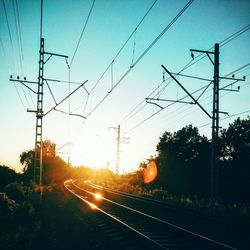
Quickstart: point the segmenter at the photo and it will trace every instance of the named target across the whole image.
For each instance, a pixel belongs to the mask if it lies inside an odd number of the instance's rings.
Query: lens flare
[[[144,170],[144,183],[149,183],[153,181],[157,176],[157,166],[155,162],[156,161],[150,161],[147,166]]]
[[[102,195],[98,193],[95,194],[95,199],[97,200],[101,200],[102,199]]]
[[[91,203],[89,203],[90,208],[94,210],[98,209],[97,208],[97,206],[95,204]]]

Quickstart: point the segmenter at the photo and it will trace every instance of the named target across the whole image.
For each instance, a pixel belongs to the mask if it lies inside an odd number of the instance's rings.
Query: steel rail
[[[74,184],[72,180],[68,180],[64,182],[64,184],[65,188],[71,193],[78,198],[83,201],[90,206],[90,207],[95,209],[121,224],[131,230],[137,234],[141,236],[145,239],[149,241],[158,247],[159,247],[162,249],[168,250],[170,249],[163,246],[163,245],[152,239],[148,236],[139,231],[121,220],[109,213],[100,208],[93,203],[87,200],[80,195],[77,194],[69,188],[67,184],[71,182],[76,188],[81,189]]]
[[[219,246],[226,248],[226,249],[237,250],[237,249],[226,244],[217,241],[202,235],[196,233],[182,227],[178,226],[166,221],[156,217],[135,209],[116,202],[111,200],[104,197],[101,197],[101,199],[120,207],[141,215],[153,220],[171,227],[175,229],[175,230],[179,230],[188,234],[206,241],[216,245]],[[93,184],[87,184],[89,185],[100,190],[105,190],[110,193],[122,195],[130,198],[139,200],[143,200],[145,199],[140,199],[140,197],[136,197],[136,196],[124,193],[125,192],[116,191],[101,187],[101,186]],[[94,196],[97,194],[95,193],[82,188],[77,185],[76,186],[76,181],[72,181],[72,183],[76,188],[85,192],[90,195]],[[149,201],[154,201],[151,199],[146,199]]]

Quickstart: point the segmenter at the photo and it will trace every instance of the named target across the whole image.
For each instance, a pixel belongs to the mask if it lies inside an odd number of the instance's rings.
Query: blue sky
[[[229,113],[232,117],[225,118],[221,113],[221,127],[227,127],[237,116],[232,115],[244,112],[240,117],[245,119],[250,113],[250,90],[249,86],[250,60],[250,1],[245,0],[194,1],[171,27],[133,68],[105,100],[94,111],[95,107],[146,49],[189,1],[158,0],[126,45],[89,97],[86,91],[82,88],[67,101],[57,108],[66,112],[71,111],[88,117],[85,121],[78,117],[70,116],[54,111],[44,117],[43,138],[55,141],[57,148],[71,141],[73,145],[64,147],[62,157],[69,155],[72,164],[82,164],[94,167],[104,167],[110,161],[110,168],[115,169],[116,131],[107,129],[121,124],[121,136],[130,137],[129,144],[121,144],[120,162],[121,172],[136,169],[139,163],[155,153],[156,144],[165,130],[173,132],[191,123],[199,128],[201,133],[211,138],[211,121],[198,107],[181,104],[175,104],[160,111],[156,105],[146,104],[145,98],[156,88],[155,96],[164,99],[179,99],[186,95],[175,83],[166,81],[160,87],[163,77],[161,63],[172,72],[179,72],[191,59],[189,49],[207,50],[247,26],[244,32],[220,48],[220,75],[224,76],[242,66],[247,65],[243,70],[235,73],[236,78],[248,77],[245,82],[237,83],[234,87],[241,85],[240,92],[220,91],[220,109]],[[19,167],[19,154],[34,147],[35,131],[35,114],[26,112],[26,108],[33,109],[37,98],[24,87],[9,81],[9,75],[24,77],[36,81],[38,74],[40,27],[40,1],[17,0],[18,5],[21,35],[21,44],[17,31],[15,20],[16,5],[10,0],[1,0],[0,7],[0,109],[1,123],[0,138],[1,142],[0,163]],[[125,1],[111,0],[96,0],[87,25],[70,69],[70,81],[81,82],[87,80],[86,89],[90,91],[128,38],[154,1],[144,0],[129,0]],[[93,0],[76,0],[72,1],[60,0],[44,0],[43,25],[43,36],[45,40],[45,51],[68,55],[70,63]],[[53,57],[45,65],[45,77],[69,81],[69,74],[65,59]],[[187,69],[182,73],[212,79],[213,74],[213,66],[207,57]],[[49,83],[58,102],[78,85],[66,83]],[[179,77],[180,82],[191,92],[205,86],[208,82]],[[212,88],[210,87],[199,100],[209,113],[212,111]],[[53,99],[45,86],[44,105],[44,112],[54,106]],[[10,31],[10,36],[4,10],[5,5]],[[221,87],[231,82],[221,81]],[[140,103],[134,114],[130,112]],[[164,107],[169,103],[161,103]],[[199,97],[200,91],[194,97]],[[151,116],[146,122],[142,122]]]

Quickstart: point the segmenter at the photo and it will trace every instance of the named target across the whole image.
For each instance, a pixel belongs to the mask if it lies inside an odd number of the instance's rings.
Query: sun
[[[98,143],[97,146],[89,145],[88,147],[87,145],[77,146],[76,144],[75,148],[73,145],[70,155],[70,160],[71,164],[78,166],[82,166],[81,165],[95,169],[105,168],[109,168],[113,166],[114,162],[115,155],[111,155],[113,154],[108,149],[104,150],[102,148],[98,147]]]

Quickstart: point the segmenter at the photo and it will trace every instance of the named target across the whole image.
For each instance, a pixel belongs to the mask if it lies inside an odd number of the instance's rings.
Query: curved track
[[[171,223],[159,216],[156,216],[137,208],[131,203],[126,203],[120,202],[124,197],[132,199],[136,202],[136,200],[143,200],[150,203],[154,202],[149,199],[145,199],[121,192],[112,190],[91,184],[81,186],[75,181],[69,180],[64,183],[65,188],[73,195],[95,210],[109,218],[110,220],[119,224],[126,229],[126,234],[128,234],[127,240],[136,241],[133,246],[142,246],[143,243],[147,248],[145,249],[226,249],[237,249],[216,241]],[[112,195],[116,195],[116,199],[112,199]],[[140,247],[135,247],[135,249],[143,249]],[[111,196],[106,195],[108,191]],[[132,234],[134,237],[130,238]]]

